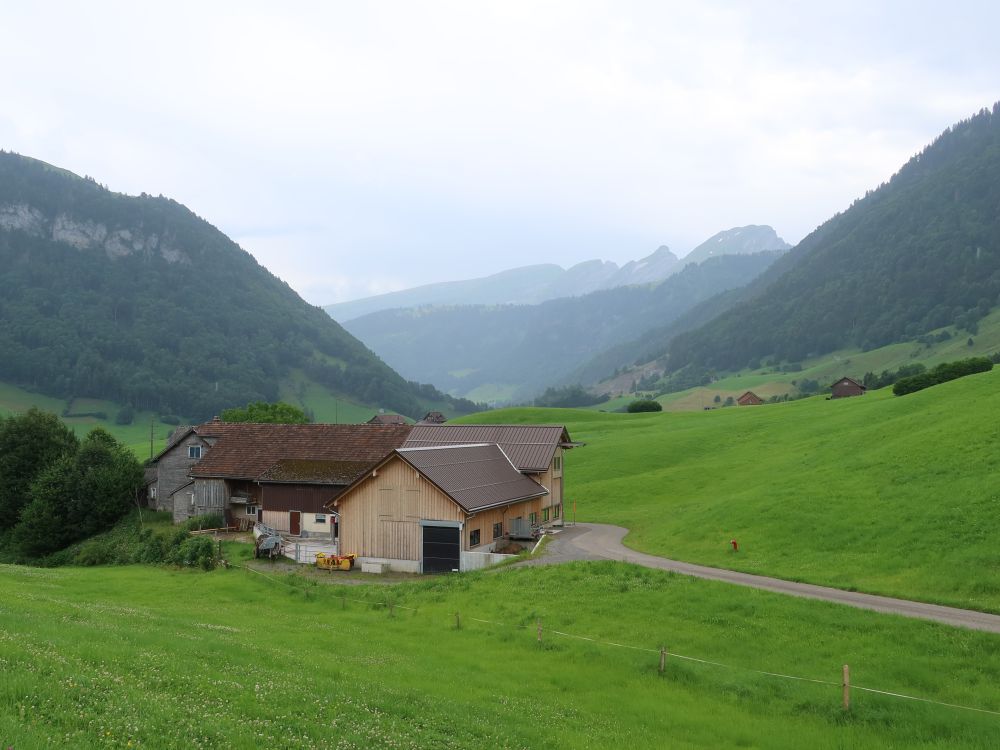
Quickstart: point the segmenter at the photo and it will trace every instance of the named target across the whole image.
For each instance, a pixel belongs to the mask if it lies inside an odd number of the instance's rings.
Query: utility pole
[[[150,459],[154,458],[153,457],[154,432],[154,418],[155,417],[151,416],[150,421]]]

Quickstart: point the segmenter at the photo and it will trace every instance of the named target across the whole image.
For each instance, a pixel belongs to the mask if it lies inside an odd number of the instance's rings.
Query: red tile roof
[[[370,424],[407,424],[406,418],[398,414],[381,414],[381,413],[373,416],[367,423]]]
[[[402,448],[411,448],[488,443],[497,443],[520,472],[542,473],[549,468],[556,449],[561,446],[568,448],[571,442],[568,432],[564,426],[556,425],[468,425],[446,424],[416,424],[412,429]]]
[[[213,443],[204,456],[191,470],[190,476],[201,478],[262,479],[266,473],[276,481],[321,481],[321,477],[340,478],[329,483],[346,484],[403,444],[411,429],[410,425],[283,424],[228,423],[212,421],[194,428],[196,433]],[[352,462],[360,467],[356,473],[345,471]],[[322,470],[317,467],[324,462],[328,463]]]

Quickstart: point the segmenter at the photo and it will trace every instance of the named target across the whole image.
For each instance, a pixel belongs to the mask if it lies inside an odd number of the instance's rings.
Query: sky
[[[0,146],[94,178],[116,192],[169,195],[218,227],[313,304],[327,304],[437,281],[471,278],[538,262],[570,265],[593,258],[625,263],[667,245],[681,256],[721,229],[767,223],[792,244],[883,181],[947,127],[1000,99],[1000,6],[992,2],[629,2],[549,1],[453,2],[24,2],[0,0]]]

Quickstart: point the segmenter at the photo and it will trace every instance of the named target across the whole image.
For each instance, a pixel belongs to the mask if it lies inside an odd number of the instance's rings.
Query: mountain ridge
[[[600,290],[661,281],[693,262],[699,262],[705,258],[690,259],[690,254],[681,259],[664,244],[642,259],[627,262],[620,267],[612,261],[596,260],[583,261],[565,269],[555,264],[537,264],[508,269],[485,277],[429,284],[351,301],[323,306],[330,315],[342,323],[382,310],[437,305],[480,304],[537,304],[554,299],[579,296]],[[771,227],[764,225],[749,225],[719,232],[692,252],[713,240],[717,245],[716,254],[733,254],[786,249],[790,247]],[[704,253],[706,259],[713,253]]]

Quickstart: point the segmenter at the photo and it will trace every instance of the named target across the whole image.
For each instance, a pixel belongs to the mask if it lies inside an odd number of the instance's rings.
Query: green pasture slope
[[[845,375],[860,380],[866,372],[880,373],[885,370],[894,371],[905,365],[921,363],[929,369],[941,363],[977,356],[989,356],[1000,351],[1000,307],[979,321],[976,334],[950,326],[930,332],[926,343],[914,341],[893,344],[866,352],[858,349],[845,349],[804,361],[801,371],[786,372],[774,367],[736,373],[729,373],[708,385],[667,394],[658,398],[667,411],[691,411],[720,406],[713,401],[717,395],[723,403],[729,395],[735,399],[747,390],[752,390],[764,399],[785,394],[797,395],[799,391],[796,384],[805,379],[817,380],[825,395],[830,384]],[[590,408],[610,411],[631,399],[625,398]],[[931,339],[946,332],[950,338],[939,341]]]
[[[1000,716],[854,691],[850,713],[841,711],[840,665],[851,664],[853,684],[1000,712],[1000,657],[995,636],[707,582],[615,563],[579,564],[446,576],[391,586],[320,586],[298,574],[269,577],[240,569],[202,573],[150,567],[42,569],[0,565],[0,746],[26,750],[47,747],[100,748],[610,748],[993,748],[1000,729]],[[660,643],[676,654],[712,660],[725,667],[670,658],[663,678],[656,673]],[[820,684],[762,675],[752,669],[832,682]],[[543,643],[536,641],[536,618],[543,619]],[[557,635],[554,631],[592,637],[595,641]]]
[[[488,414],[489,422],[567,423],[573,438],[588,444],[567,454],[566,505],[576,500],[579,520],[615,523],[631,529],[625,543],[641,551],[693,562],[845,588],[1000,612],[1000,368],[897,398],[887,388],[859,397],[832,401],[819,396],[789,403],[685,413],[605,414],[582,410],[511,409]],[[739,553],[732,553],[729,540],[739,541]]]

